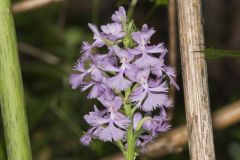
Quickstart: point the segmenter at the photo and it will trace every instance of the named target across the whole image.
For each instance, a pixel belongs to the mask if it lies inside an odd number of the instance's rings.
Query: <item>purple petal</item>
[[[90,112],[90,113],[85,115],[84,118],[87,123],[92,126],[98,126],[103,124],[108,123],[109,120],[107,119],[102,118],[100,114],[101,113],[95,112]]]
[[[115,12],[112,16],[112,20],[119,23],[125,23],[127,18],[125,9],[123,8],[125,7],[120,6],[117,12],[116,10]]]
[[[133,32],[132,34],[133,40],[139,44],[139,45],[143,47],[144,46],[148,43],[149,43],[149,41],[151,37],[155,32],[155,30],[151,28],[149,30],[148,27],[145,23],[142,27],[142,30],[141,31]]]
[[[107,38],[113,41],[114,41],[125,36],[125,33],[123,32],[122,25],[121,25],[118,23],[114,23],[110,24],[104,25],[101,26],[101,30],[102,30],[105,35],[106,33]]]
[[[125,132],[124,131],[120,129],[115,127],[113,124],[113,122],[110,122],[108,126],[102,130],[102,131],[99,136],[100,139],[105,142],[106,141],[117,141],[123,139],[125,135]]]
[[[165,106],[168,101],[168,99],[167,95],[163,94],[154,94],[149,92],[147,97],[146,100],[145,100],[140,108],[144,111],[148,112],[153,111],[156,107]]]
[[[92,138],[90,134],[87,133],[85,134],[80,138],[80,142],[85,146],[89,146],[92,140]]]
[[[146,53],[144,54],[139,58],[136,60],[134,64],[138,67],[141,68],[152,67],[157,65],[159,61],[158,58],[153,57],[149,55]]]
[[[151,72],[158,77],[162,76],[163,72],[162,72],[164,65],[164,60],[163,59],[159,59],[158,63],[154,66],[152,67]]]
[[[121,97],[118,97],[118,96],[114,98],[114,107],[116,111],[119,110],[122,105],[122,101]]]
[[[77,88],[83,83],[83,79],[85,75],[86,74],[71,74],[69,79],[69,83],[72,87],[72,89],[76,89]]]
[[[127,89],[132,83],[132,82],[123,77],[123,73],[120,73],[115,76],[107,79],[106,81],[106,85],[111,88],[120,91]]]
[[[88,25],[89,27],[96,36],[100,37],[100,33],[97,28],[94,24],[88,23]]]
[[[138,112],[134,114],[133,121],[133,127],[135,130],[138,124],[142,118],[142,117],[141,113]]]
[[[152,92],[167,92],[168,91],[168,87],[166,82],[164,82],[159,85],[155,87],[151,88],[148,89]]]
[[[103,41],[100,33],[95,25],[89,23],[88,25],[91,30],[93,31],[94,35],[93,39],[95,39],[95,42],[91,45],[94,47],[102,47],[105,43]]]
[[[150,53],[159,53],[166,54],[167,53],[167,49],[164,47],[163,43],[161,43],[155,46],[150,46],[146,47],[147,52]]]
[[[82,61],[77,61],[74,65],[73,70],[81,72],[86,72],[85,68],[84,67],[84,63],[80,62]]]
[[[171,84],[176,87],[177,91],[178,90],[180,89],[175,80],[176,74],[176,73],[175,69],[169,66],[166,66],[164,69],[164,70],[166,74],[169,78],[170,80],[170,84]]]
[[[83,63],[85,61],[91,59],[92,59],[93,55],[92,57],[91,51],[92,47],[88,42],[83,42],[82,49],[82,51],[81,51],[83,54],[80,59]]]
[[[137,81],[136,76],[137,78],[137,74],[139,70],[135,67],[134,67],[132,64],[130,68],[130,65],[124,72],[125,74],[131,81],[136,82]]]
[[[136,76],[137,82],[142,83],[147,83],[150,73],[150,69],[148,68],[146,69],[140,70],[138,71]]]
[[[114,124],[120,128],[125,129],[128,127],[131,121],[126,116],[119,112],[116,112],[114,115],[114,121],[113,119]]]
[[[104,86],[102,85],[104,84],[97,83],[99,84],[95,84],[91,90],[87,98],[90,99],[96,98],[100,96],[105,90]]]

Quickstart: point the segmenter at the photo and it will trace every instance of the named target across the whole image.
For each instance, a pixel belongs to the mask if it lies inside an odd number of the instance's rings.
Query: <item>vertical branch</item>
[[[203,30],[201,8],[201,0],[178,0],[178,15],[180,34],[180,40],[181,54],[184,88],[185,103],[187,122],[188,137],[190,152],[190,156],[192,160],[214,160],[215,158],[213,139],[212,124],[209,97],[208,91],[207,70],[205,58],[204,53],[195,51],[199,51],[204,50],[204,35]]]
[[[127,15],[128,19],[131,19],[133,15],[134,11],[136,5],[138,0],[131,0],[130,6],[128,10]]]
[[[168,7],[168,23],[169,29],[168,34],[169,40],[169,65],[175,68],[177,68],[177,49],[177,30],[176,8],[176,1],[174,0],[169,0]],[[175,87],[171,86],[169,92],[170,98],[174,100],[175,90],[176,92]]]
[[[99,24],[99,12],[100,4],[100,0],[92,0],[92,23],[97,24],[95,25]]]
[[[0,0],[0,36],[1,34],[0,41],[0,93],[1,109],[3,121],[4,130],[7,152],[8,160],[32,160],[31,156],[29,139],[28,134],[27,120],[25,114],[24,101],[23,92],[23,88],[17,50],[15,33],[13,19],[10,6],[10,0]]]

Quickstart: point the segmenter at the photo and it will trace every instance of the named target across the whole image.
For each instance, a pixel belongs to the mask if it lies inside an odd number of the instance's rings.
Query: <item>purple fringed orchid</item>
[[[142,26],[142,30],[137,30],[133,27],[133,23],[127,19],[126,12],[123,7],[119,7],[119,10],[112,15],[113,22],[102,26],[100,31],[94,24],[87,24],[93,33],[93,43],[83,42],[82,49],[82,55],[77,61],[73,68],[74,73],[70,75],[69,82],[73,89],[80,88],[81,91],[89,90],[88,99],[96,99],[103,105],[103,109],[99,109],[94,105],[94,111],[90,112],[84,116],[85,121],[92,127],[79,139],[83,145],[89,145],[93,140],[98,139],[115,143],[124,153],[127,160],[133,160],[136,154],[137,149],[144,149],[144,145],[152,141],[152,139],[161,133],[166,131],[171,127],[168,123],[168,118],[166,113],[166,109],[172,106],[172,102],[168,97],[169,86],[172,85],[179,89],[178,85],[175,81],[175,70],[171,67],[164,64],[164,57],[167,51],[162,42],[157,45],[151,45],[150,39],[155,32],[154,28],[149,28],[146,24]]]

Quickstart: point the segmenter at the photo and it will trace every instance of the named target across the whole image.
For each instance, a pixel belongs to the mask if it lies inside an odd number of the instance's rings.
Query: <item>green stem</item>
[[[153,14],[158,7],[158,5],[154,5],[150,10],[147,15],[143,18],[143,22],[147,21]]]
[[[99,24],[99,1],[101,0],[92,0],[92,22],[97,25]]]
[[[16,40],[13,18],[12,16],[10,0],[0,0],[0,36],[0,99],[2,115],[2,119],[4,128],[4,131],[8,160],[30,160],[32,159],[29,140],[28,131],[27,119],[25,113],[23,87],[20,69]]]
[[[137,4],[137,0],[132,0],[129,8],[128,11],[127,15],[128,19],[131,19],[136,5]]]
[[[128,144],[125,156],[125,160],[135,160],[136,157],[135,152],[135,141],[133,129],[132,125],[128,128],[127,135],[127,146]]]

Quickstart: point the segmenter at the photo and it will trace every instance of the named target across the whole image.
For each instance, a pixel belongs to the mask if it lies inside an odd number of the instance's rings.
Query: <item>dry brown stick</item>
[[[182,125],[166,133],[161,135],[160,137],[155,139],[154,142],[147,145],[146,150],[143,155],[150,157],[159,157],[167,154],[180,152],[183,148],[183,147],[187,142],[187,132],[186,125]],[[223,107],[217,111],[213,113],[213,120],[214,128],[218,130],[223,129],[232,125],[238,122],[240,122],[240,100],[237,101],[232,103],[228,105]],[[104,159],[105,160],[123,160],[123,158],[120,153],[115,155],[111,156]]]
[[[21,1],[14,4],[13,5],[12,7],[13,13],[18,13],[25,12],[31,10],[32,10],[46,6],[53,3],[58,3],[63,1],[65,0],[27,0],[25,1]]]
[[[215,155],[213,139],[212,124],[208,89],[207,70],[206,62],[204,53],[195,51],[200,51],[204,50],[204,37],[202,21],[202,11],[201,0],[177,0],[178,8],[179,35],[180,37],[181,60],[182,66],[185,105],[187,124],[187,128],[190,156],[191,160],[215,160]]]
[[[176,57],[177,51],[177,20],[176,15],[177,17],[176,10],[176,1],[174,0],[169,0],[168,7],[168,27],[169,29],[168,34],[169,50],[168,54],[169,58],[168,57],[169,65],[175,68],[177,68],[177,55]],[[170,89],[169,94],[170,98],[174,101],[175,97],[175,91],[176,91],[175,87],[171,86]]]
[[[39,59],[45,62],[45,63],[52,64],[52,65],[59,64],[61,61],[62,60],[58,57],[50,53],[37,48],[28,44],[21,42],[18,43],[19,51],[23,53]]]

